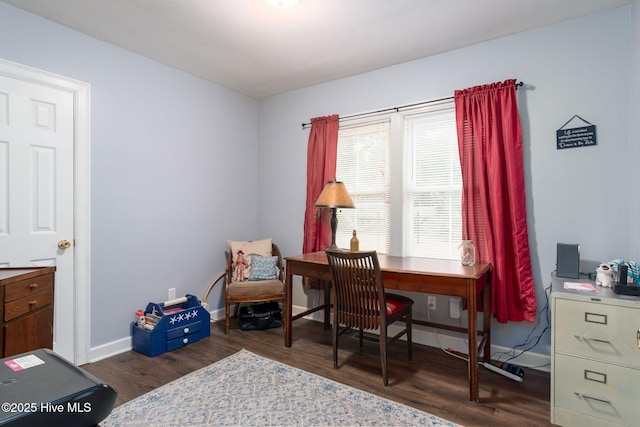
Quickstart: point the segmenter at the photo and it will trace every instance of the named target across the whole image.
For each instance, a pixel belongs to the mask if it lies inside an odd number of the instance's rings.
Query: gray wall
[[[224,268],[224,251],[227,239],[254,239],[257,235],[257,101],[58,25],[0,2],[0,58],[83,81],[91,85],[91,205],[91,348],[120,340],[126,345],[133,313],[151,301],[166,301],[168,288],[175,287],[178,297],[188,292],[201,296],[210,280]],[[213,295],[209,302],[215,305],[220,301],[219,295]]]
[[[623,156],[634,168],[640,159],[639,142],[628,137],[638,117],[638,82],[634,77],[638,71],[638,0],[632,6],[423,59],[257,101],[86,36],[0,2],[0,58],[80,80],[91,84],[92,206],[91,348],[126,342],[133,311],[151,300],[165,300],[168,287],[176,287],[178,296],[187,292],[199,294],[222,268],[225,239],[274,238],[286,256],[301,253],[306,179],[305,170],[307,133],[299,125],[318,115],[355,113],[453,95],[453,90],[515,77],[529,86],[518,91],[525,141],[525,160],[529,227],[539,308],[545,305],[544,290],[555,267],[555,242],[580,242],[583,258],[602,261],[620,257],[640,260],[640,232],[637,218],[637,177],[615,160]],[[598,146],[556,151],[555,131],[575,113],[597,125]],[[493,343],[507,347],[521,343],[534,326],[526,322],[494,326]],[[293,301],[298,309],[319,297],[296,286]],[[416,317],[425,317],[426,302],[416,295]],[[549,356],[549,334],[534,351]],[[438,320],[450,321],[439,309],[435,314]],[[208,301],[219,309],[219,294]],[[617,200],[630,199],[626,207]]]
[[[581,243],[582,259],[606,261],[616,258],[640,259],[637,249],[633,253],[629,231],[632,216],[626,200],[637,192],[630,186],[638,180],[626,166],[632,152],[629,140],[630,7],[626,7],[596,15],[355,76],[261,100],[259,108],[259,156],[261,160],[269,153],[279,153],[281,167],[273,167],[261,161],[259,171],[259,232],[272,236],[281,244],[285,256],[301,252],[305,199],[307,130],[303,131],[299,125],[312,117],[336,113],[345,115],[449,96],[457,89],[512,78],[525,82],[526,88],[517,90],[523,127],[528,218],[533,267],[539,311],[546,305],[544,289],[550,285],[550,275],[555,268],[557,242]],[[560,150],[556,149],[555,132],[576,113],[597,126],[598,146]],[[522,343],[534,326],[528,322],[503,324],[494,323],[493,344],[508,347]],[[319,298],[315,291],[304,291],[297,285],[294,292],[294,305],[302,308]],[[416,317],[426,318],[426,299],[414,294]],[[455,324],[459,321],[448,319],[446,299],[441,301],[435,319]],[[550,339],[547,332],[535,352],[548,356]],[[278,187],[277,195],[265,194],[273,185]],[[638,152],[634,148],[632,164],[638,165]]]
[[[640,158],[640,138],[637,137],[638,127],[640,120],[640,11],[640,0],[633,0],[630,15],[631,16],[630,59],[629,112],[629,131],[628,142],[630,151],[628,167],[631,172],[629,180],[630,184],[629,192],[630,216],[629,232],[631,244],[631,255],[633,260],[640,261],[640,222],[638,219],[638,212],[640,212],[640,198],[638,192],[638,184],[640,180],[638,176],[638,161]]]

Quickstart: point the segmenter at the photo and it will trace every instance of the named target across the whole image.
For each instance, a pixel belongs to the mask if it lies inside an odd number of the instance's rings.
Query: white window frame
[[[336,244],[340,247],[345,248],[349,248],[349,241],[352,235],[352,229],[357,227],[358,223],[357,218],[354,225],[353,216],[357,214],[358,202],[357,197],[366,195],[368,191],[358,192],[357,186],[350,183],[341,176],[340,145],[338,142],[338,154],[336,180],[341,181],[345,181],[346,186],[352,197],[356,206],[356,211],[349,209],[338,209],[338,229],[336,239]],[[341,130],[363,126],[371,126],[388,124],[389,132],[389,145],[392,140],[390,135],[391,131],[390,117],[379,117],[353,121],[345,125],[341,123]],[[390,210],[392,207],[389,199],[393,194],[391,187],[391,178],[387,177],[391,174],[391,162],[387,165],[388,170],[384,172],[389,183],[387,198]],[[388,249],[377,248],[379,252],[383,253],[387,252],[391,253],[391,239],[393,234],[390,229],[387,237],[389,240],[389,245],[382,245]],[[358,235],[361,242],[367,242],[367,236],[362,234]],[[393,217],[389,211],[388,227],[392,227],[392,219]],[[391,146],[389,146],[387,148],[390,157]],[[366,250],[366,245],[361,247]],[[379,194],[376,190],[375,194]],[[348,166],[344,166],[348,169]]]
[[[413,107],[390,113],[384,113],[356,119],[350,119],[345,123],[341,122],[341,126],[353,127],[388,120],[390,124],[389,134],[390,194],[389,255],[412,256],[411,243],[411,219],[407,217],[407,207],[405,198],[404,161],[404,122],[408,117],[443,108],[454,108],[452,100],[444,100],[417,107]],[[343,238],[347,230],[350,237],[351,230],[343,229],[343,224],[339,221],[338,230],[343,237],[337,240],[338,247],[349,248],[349,242]],[[340,144],[338,140],[338,169],[340,161]],[[455,259],[457,254],[451,253],[449,259]],[[372,249],[360,244],[361,249]],[[342,180],[338,171],[337,180]],[[339,211],[338,216],[347,214]],[[345,181],[348,189],[350,184]]]

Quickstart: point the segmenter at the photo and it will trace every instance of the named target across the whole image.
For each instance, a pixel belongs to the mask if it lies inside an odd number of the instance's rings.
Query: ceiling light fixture
[[[291,7],[296,4],[298,0],[267,0],[267,2],[273,6],[280,8],[286,8]]]

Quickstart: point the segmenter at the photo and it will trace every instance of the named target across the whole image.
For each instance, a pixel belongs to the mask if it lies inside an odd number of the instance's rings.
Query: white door
[[[0,75],[0,267],[45,266],[56,266],[54,309],[54,351],[71,361],[75,361],[74,338],[74,107],[74,96],[72,92],[7,77]],[[65,240],[70,243],[70,247],[63,249]]]

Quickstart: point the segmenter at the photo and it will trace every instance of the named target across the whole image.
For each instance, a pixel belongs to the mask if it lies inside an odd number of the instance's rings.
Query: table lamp
[[[354,204],[343,182],[337,181],[328,181],[316,201],[315,206],[317,208],[330,208],[332,213],[331,221],[332,241],[331,246],[327,249],[334,250],[339,250],[335,242],[337,226],[338,222],[336,212],[337,208],[355,208]]]

